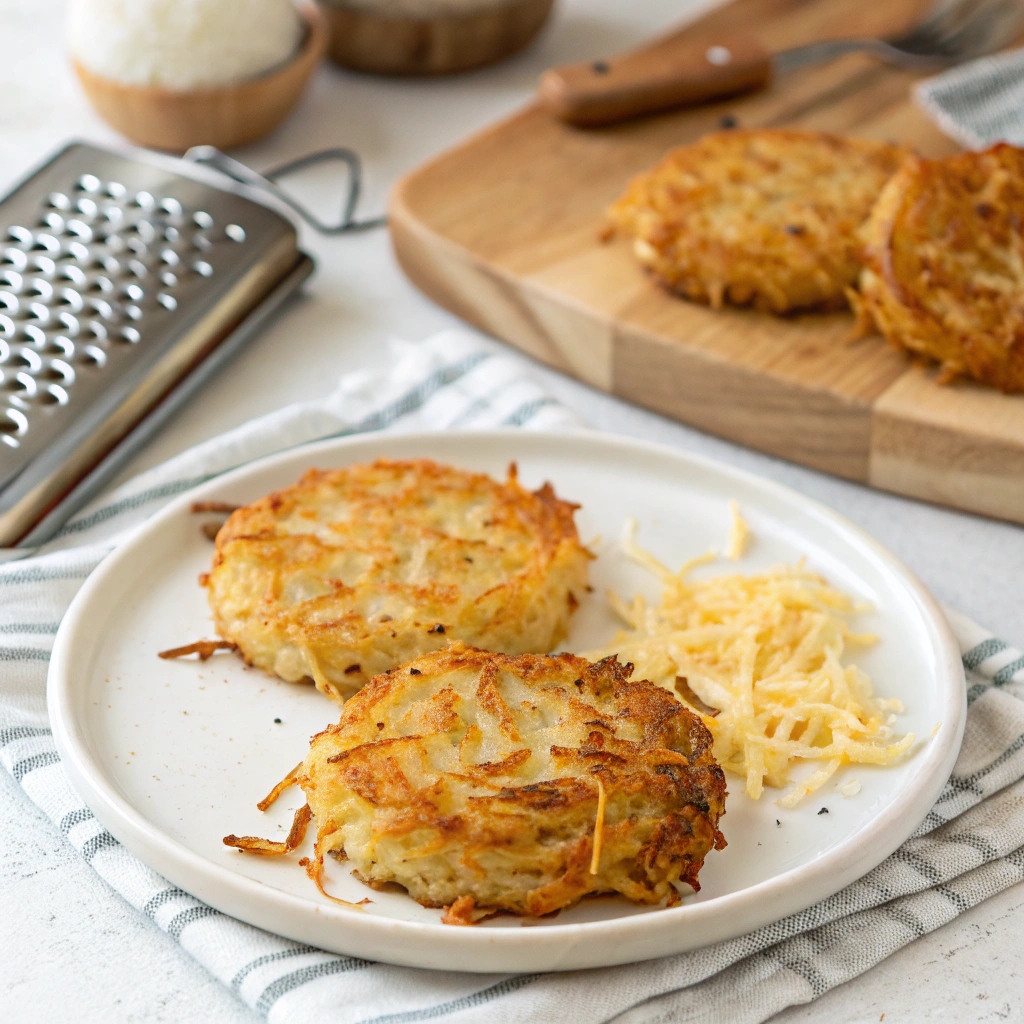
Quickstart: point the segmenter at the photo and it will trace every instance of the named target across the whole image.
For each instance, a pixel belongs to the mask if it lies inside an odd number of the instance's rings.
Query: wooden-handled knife
[[[609,59],[584,62],[549,70],[540,77],[539,99],[561,120],[581,126],[600,126],[680,106],[705,102],[767,87],[775,75],[807,65],[824,62],[850,52],[866,51],[889,63],[914,68],[954,63],[1003,46],[1018,34],[1024,13],[1021,0],[939,0],[923,18],[918,0],[890,0],[874,9],[891,8],[901,27],[893,32],[893,21],[878,21],[869,14],[852,17],[849,3],[843,19],[805,26],[825,32],[810,41],[795,20],[783,36],[767,31],[763,40],[750,34],[759,29],[757,13],[771,6],[767,1],[741,2],[717,10],[695,25],[677,31],[639,49]],[[817,5],[838,15],[841,10],[833,2]],[[918,13],[908,26],[907,14]]]
[[[767,87],[774,74],[773,57],[755,38],[729,35],[716,42],[701,38],[691,40],[682,35],[606,60],[584,62],[548,70],[540,77],[539,99],[560,119],[581,126],[600,126],[672,108],[714,100]]]

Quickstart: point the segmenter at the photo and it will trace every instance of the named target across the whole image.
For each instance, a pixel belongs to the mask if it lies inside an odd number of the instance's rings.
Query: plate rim
[[[254,926],[335,952],[407,966],[486,973],[517,971],[543,972],[625,964],[686,951],[743,935],[804,910],[868,873],[907,839],[927,814],[946,782],[960,748],[966,720],[966,685],[959,647],[941,607],[913,571],[869,533],[833,509],[777,481],[666,444],[592,430],[499,428],[483,430],[386,431],[323,439],[267,455],[219,475],[179,495],[138,526],[93,571],[70,603],[58,629],[48,670],[47,700],[55,744],[76,791],[116,839],[170,882],[221,911]],[[543,438],[562,443],[644,453],[753,488],[811,514],[849,544],[863,548],[900,581],[938,643],[935,652],[941,704],[940,727],[920,754],[922,768],[876,819],[817,858],[735,892],[709,900],[647,914],[567,924],[550,928],[470,929],[370,915],[334,905],[325,906],[230,870],[168,836],[120,794],[91,752],[82,725],[75,720],[73,654],[93,600],[133,548],[207,489],[226,486],[282,464],[367,446],[429,441],[432,437],[534,443]],[[701,941],[671,942],[673,932],[685,936],[697,930]],[[613,940],[618,940],[603,956],[587,952]],[[305,919],[311,917],[317,936],[312,940]],[[799,889],[815,892],[810,900],[794,894]],[[731,919],[742,920],[742,927],[722,925]]]

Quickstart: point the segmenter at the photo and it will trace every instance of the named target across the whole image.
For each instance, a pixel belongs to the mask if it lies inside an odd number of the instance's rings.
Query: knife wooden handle
[[[752,37],[732,34],[719,40],[712,36],[682,31],[643,48],[605,60],[590,61],[548,70],[540,77],[539,94],[542,103],[558,118],[579,126],[600,126],[680,106],[705,102],[767,87],[772,77],[772,55]]]

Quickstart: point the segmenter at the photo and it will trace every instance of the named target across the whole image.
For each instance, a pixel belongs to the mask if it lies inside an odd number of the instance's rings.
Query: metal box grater
[[[71,143],[23,180],[0,203],[0,546],[38,543],[54,533],[207,376],[239,348],[314,268],[311,259],[299,250],[293,223],[257,200],[260,193],[184,161],[149,153],[124,155],[82,143]]]

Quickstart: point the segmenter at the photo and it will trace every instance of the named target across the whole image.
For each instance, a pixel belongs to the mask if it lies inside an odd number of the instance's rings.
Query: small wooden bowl
[[[359,71],[400,76],[444,75],[468,70],[496,62],[522,49],[534,39],[548,18],[555,0],[512,0],[466,14],[448,14],[427,18],[403,16],[391,17],[360,6],[350,6],[343,0],[319,0],[330,25],[329,57],[336,63]]]
[[[275,130],[297,104],[317,63],[322,59],[328,40],[328,25],[319,10],[310,4],[299,9],[306,22],[305,38],[291,61],[257,77],[222,86],[180,92],[160,87],[127,85],[98,76],[73,59],[73,65],[85,93],[98,113],[109,125],[140,146],[180,153],[195,145],[207,144],[226,149],[254,142]]]

